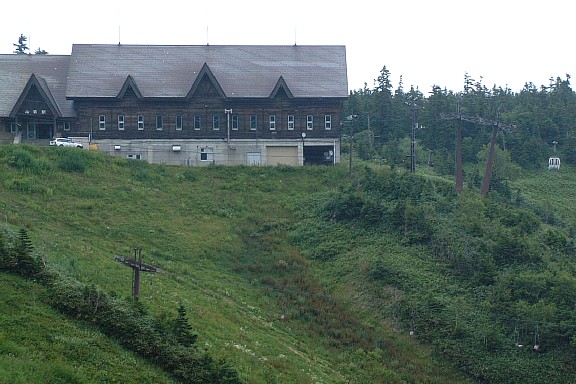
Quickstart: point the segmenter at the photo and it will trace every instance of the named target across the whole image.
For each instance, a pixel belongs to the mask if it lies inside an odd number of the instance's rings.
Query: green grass
[[[0,377],[0,383],[12,384],[47,383],[174,383],[159,368],[151,365],[133,354],[128,352],[93,328],[70,320],[44,303],[45,290],[37,284],[26,281],[21,278],[0,273],[0,289],[2,293],[0,304]]]
[[[520,194],[525,197],[528,201],[534,204],[542,211],[544,215],[548,215],[552,218],[557,217],[562,221],[576,227],[576,198],[576,171],[573,166],[567,165],[563,165],[559,171],[550,171],[544,168],[534,171],[524,171],[525,175],[512,183],[513,192],[520,190]]]
[[[87,284],[95,284],[111,294],[128,298],[131,292],[131,270],[114,260],[114,255],[132,257],[134,247],[143,247],[144,262],[160,268],[160,274],[142,274],[141,301],[156,316],[174,316],[180,303],[185,306],[200,346],[231,363],[246,383],[458,383],[473,382],[437,353],[438,346],[409,335],[411,322],[401,319],[400,304],[411,292],[435,294],[435,300],[460,309],[449,320],[475,310],[474,303],[456,298],[467,294],[423,246],[406,247],[396,235],[347,223],[320,220],[313,213],[332,196],[353,187],[346,167],[224,167],[184,168],[117,159],[101,154],[67,149],[4,146],[0,148],[0,205],[11,229],[26,227],[36,250],[45,256],[48,267]],[[12,301],[23,304],[22,316],[34,316],[38,310],[43,316],[28,323],[48,325],[23,329],[24,325],[1,334],[1,365],[12,382],[29,382],[28,371],[43,382],[115,382],[102,375],[109,371],[127,383],[130,370],[106,355],[107,350],[122,355],[129,366],[140,365],[140,361],[91,328],[67,319],[42,304],[42,287],[6,275],[3,289],[13,295]],[[565,166],[560,173],[529,173],[511,183],[513,195],[519,187],[525,203],[573,224],[574,169]],[[376,283],[366,277],[382,266],[388,280]],[[147,366],[152,378],[152,382],[170,382],[157,369]],[[425,177],[441,186],[452,183],[430,173]],[[12,312],[3,311],[0,322],[13,324]],[[549,186],[554,186],[554,201],[547,198]],[[25,355],[43,353],[38,359],[25,359]]]

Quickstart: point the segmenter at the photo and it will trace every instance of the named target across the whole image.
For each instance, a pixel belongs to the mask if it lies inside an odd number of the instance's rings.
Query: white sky
[[[32,53],[39,47],[53,54],[70,54],[72,44],[117,44],[119,40],[124,44],[206,44],[217,45],[240,44],[305,45],[309,44],[346,45],[349,89],[363,88],[365,82],[371,89],[384,64],[391,73],[392,84],[395,88],[402,74],[405,91],[413,85],[426,94],[434,83],[454,91],[462,91],[465,71],[478,81],[482,75],[485,86],[507,86],[518,92],[526,82],[547,86],[549,77],[576,75],[576,57],[574,43],[574,11],[568,0],[355,0],[345,1],[323,0],[296,0],[284,1],[262,0],[155,1],[129,0],[101,0],[89,2],[66,0],[41,1],[30,0],[25,2],[9,1],[2,4],[2,20],[0,24],[0,53],[12,53],[20,33],[28,37],[28,45]]]

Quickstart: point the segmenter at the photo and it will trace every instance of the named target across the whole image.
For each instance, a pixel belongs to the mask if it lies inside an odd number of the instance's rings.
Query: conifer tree
[[[26,230],[22,227],[19,231],[14,250],[16,261],[15,272],[26,277],[31,277],[37,274],[40,270],[39,263],[34,258],[32,254],[33,250],[33,247]]]
[[[21,34],[19,38],[18,39],[18,43],[13,44],[15,48],[14,53],[19,54],[26,54],[29,49],[29,48],[26,43],[27,41],[27,37],[22,34]]]
[[[176,320],[175,329],[175,333],[178,343],[184,346],[189,347],[195,344],[198,336],[193,332],[192,328],[189,323],[187,316],[187,312],[184,306],[181,303],[178,308],[178,315]]]

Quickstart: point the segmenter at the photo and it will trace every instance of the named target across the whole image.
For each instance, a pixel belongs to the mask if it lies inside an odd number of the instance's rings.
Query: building
[[[339,162],[342,108],[348,94],[345,46],[211,46],[89,45],[74,45],[70,56],[34,55],[0,55],[0,128],[3,132],[0,139],[16,142],[42,142],[54,137],[71,137],[81,141],[89,148],[128,158],[141,159],[154,163],[197,166],[211,164],[263,164],[272,165],[333,164]]]

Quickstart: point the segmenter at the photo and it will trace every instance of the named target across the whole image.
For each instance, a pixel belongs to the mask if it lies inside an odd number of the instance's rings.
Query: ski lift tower
[[[458,104],[458,109],[456,114],[441,114],[440,117],[445,120],[455,120],[458,122],[457,127],[457,143],[456,190],[457,193],[462,192],[463,188],[462,152],[462,143],[461,122],[464,121],[486,126],[491,126],[493,127],[486,167],[481,187],[481,196],[487,196],[492,176],[492,172],[496,139],[498,131],[501,130],[506,133],[516,132],[517,128],[516,125],[506,124],[499,121],[499,111],[496,116],[496,120],[490,120],[477,116],[468,116],[460,113],[460,107]]]
[[[132,284],[133,288],[133,297],[138,300],[140,288],[140,272],[145,272],[156,273],[160,272],[160,270],[152,266],[142,263],[142,253],[141,255],[142,247],[134,247],[134,259],[131,259],[119,256],[115,256],[113,260],[120,262],[129,267],[133,268],[133,280]]]

